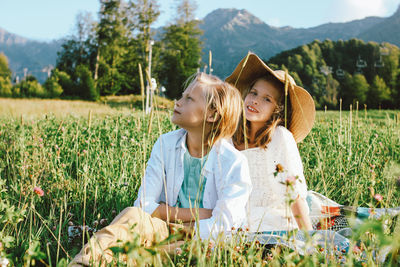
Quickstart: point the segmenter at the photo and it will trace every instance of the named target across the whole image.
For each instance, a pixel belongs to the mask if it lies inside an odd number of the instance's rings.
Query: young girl
[[[226,81],[236,86],[244,98],[244,107],[245,123],[243,123],[243,115],[238,129],[233,138],[234,144],[248,159],[253,188],[248,205],[248,221],[251,232],[259,232],[296,229],[313,230],[308,214],[308,207],[305,199],[307,195],[307,188],[303,173],[302,163],[296,143],[304,139],[311,129],[315,118],[315,106],[312,98],[304,89],[296,85],[292,77],[288,75],[286,76],[284,71],[273,71],[259,58],[254,54],[250,54],[242,60]],[[286,110],[285,109],[285,80],[288,85],[287,89]]]
[[[233,135],[237,127],[241,109],[241,97],[238,91],[227,83],[213,76],[200,73],[193,80],[176,103],[172,118],[172,122],[183,128],[160,136],[153,147],[144,178],[133,207],[126,208],[114,219],[112,223],[95,234],[75,258],[70,265],[81,264],[97,264],[101,261],[108,263],[112,262],[112,253],[108,248],[118,245],[117,240],[124,242],[132,240],[131,229],[140,235],[141,243],[146,246],[169,237],[171,225],[175,227],[177,222],[187,223],[183,228],[186,233],[191,233],[198,228],[197,236],[203,239],[214,238],[220,233],[228,232],[231,228],[240,226],[246,219],[245,207],[251,190],[251,182],[246,158],[225,139]]]

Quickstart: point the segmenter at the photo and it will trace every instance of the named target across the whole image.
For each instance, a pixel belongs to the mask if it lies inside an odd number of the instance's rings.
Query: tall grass
[[[67,230],[70,225],[86,225],[93,229],[99,229],[106,225],[124,208],[133,205],[144,171],[145,164],[155,141],[160,134],[177,129],[170,121],[170,111],[155,111],[152,121],[140,111],[133,111],[129,108],[116,110],[102,104],[98,110],[90,103],[82,103],[80,113],[73,102],[61,112],[56,112],[59,103],[41,102],[40,106],[53,105],[53,109],[45,109],[46,117],[42,111],[29,115],[23,112],[31,102],[13,103],[7,109],[3,104],[0,114],[0,257],[6,257],[16,265],[31,265],[38,261],[46,265],[64,264],[75,255],[87,239],[86,234],[74,240],[69,239]],[[317,112],[317,120],[311,133],[299,146],[304,166],[304,170],[309,189],[319,192],[342,204],[376,207],[391,207],[400,205],[400,191],[398,187],[400,172],[400,116],[398,111],[367,111],[362,117],[346,111]],[[179,266],[197,264],[202,266],[215,265],[233,265],[294,264],[303,265],[324,263],[334,265],[343,262],[350,264],[377,264],[373,257],[373,248],[377,245],[399,241],[400,231],[386,230],[381,223],[360,233],[359,240],[363,240],[365,254],[362,260],[355,254],[348,255],[344,260],[337,257],[329,257],[323,252],[304,257],[293,251],[286,249],[265,250],[258,242],[243,243],[240,234],[225,244],[202,244],[197,241],[188,242],[173,256],[164,255],[157,246],[149,250],[144,250],[136,243],[127,244],[125,252],[138,263],[159,265],[166,264]],[[44,190],[43,196],[34,193],[34,186]],[[374,197],[377,193],[383,195],[383,201],[377,202]],[[398,260],[393,252],[393,262]]]

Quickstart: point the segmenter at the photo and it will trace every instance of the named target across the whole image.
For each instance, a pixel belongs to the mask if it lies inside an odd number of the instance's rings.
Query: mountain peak
[[[400,16],[400,3],[399,5],[396,12],[395,12],[393,16]]]
[[[250,25],[261,24],[265,24],[264,22],[244,9],[236,9],[232,8],[228,9],[220,8],[213,11],[207,15],[204,19],[204,24],[207,28],[207,25],[211,25],[228,29],[231,29],[237,26],[245,27],[249,27]]]
[[[17,44],[25,44],[28,40],[18,35],[7,32],[6,30],[0,27],[0,44],[12,45]]]

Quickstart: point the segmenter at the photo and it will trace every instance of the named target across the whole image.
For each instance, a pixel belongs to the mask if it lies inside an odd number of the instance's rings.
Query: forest
[[[212,65],[212,56],[209,62],[201,62],[202,50],[202,32],[199,27],[200,21],[195,18],[196,5],[191,1],[177,1],[175,18],[166,26],[156,30],[152,26],[160,14],[159,7],[156,0],[101,0],[97,21],[88,13],[81,13],[77,15],[74,34],[66,38],[58,55],[55,69],[48,69],[48,79],[41,85],[34,76],[28,76],[20,81],[11,81],[12,73],[8,66],[7,57],[0,52],[0,96],[23,98],[31,97],[48,98],[81,99],[96,101],[102,96],[127,95],[145,95],[145,85],[157,94],[174,100],[181,94],[185,81],[205,64]],[[366,42],[356,39],[346,41],[316,40],[293,49],[282,52],[268,59],[263,59],[274,69],[287,69],[295,79],[297,84],[304,87],[313,96],[318,109],[340,109],[340,102],[347,110],[351,104],[353,108],[395,109],[400,107],[400,76],[399,62],[400,54],[398,47],[389,43]]]

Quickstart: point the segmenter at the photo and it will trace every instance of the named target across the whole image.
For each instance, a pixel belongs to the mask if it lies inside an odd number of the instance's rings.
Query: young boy
[[[140,234],[142,245],[147,246],[167,238],[170,233],[170,228],[175,227],[177,223],[183,223],[183,230],[190,235],[197,229],[196,236],[202,239],[215,238],[221,233],[229,232],[232,227],[240,227],[246,220],[245,206],[251,191],[251,182],[246,158],[225,139],[231,137],[236,130],[241,110],[241,97],[238,90],[214,76],[199,73],[189,85],[175,105],[172,122],[181,127],[181,129],[161,135],[155,144],[148,162],[144,179],[133,207],[126,208],[109,225],[95,234],[69,265],[97,263],[101,261],[110,263],[113,255],[108,248],[116,246],[118,240],[127,241],[132,240],[131,229]]]

